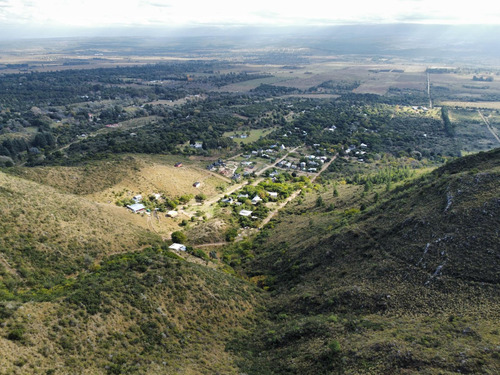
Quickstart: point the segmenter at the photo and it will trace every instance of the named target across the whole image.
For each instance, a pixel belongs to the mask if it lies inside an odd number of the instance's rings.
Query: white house
[[[252,204],[257,204],[257,203],[262,201],[262,199],[257,195],[252,199],[251,203],[252,201]]]
[[[137,213],[145,211],[145,206],[143,204],[135,203],[137,204],[127,205],[127,208],[131,210],[133,213]]]
[[[278,193],[276,192],[267,192],[270,198],[275,199],[279,198],[278,197]]]
[[[251,215],[253,211],[245,210],[241,210],[239,213],[240,216],[248,217],[251,216]]]
[[[169,211],[168,211],[166,215],[167,217],[171,217],[174,218],[178,216],[178,212],[173,210]]]
[[[139,195],[134,196],[132,199],[133,201],[137,203],[141,202],[143,198],[142,195],[139,194]]]
[[[182,244],[174,243],[173,244],[169,246],[169,250],[170,249],[177,251],[186,251],[186,246]]]

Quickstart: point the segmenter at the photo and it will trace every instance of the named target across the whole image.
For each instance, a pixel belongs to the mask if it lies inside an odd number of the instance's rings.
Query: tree
[[[318,196],[316,202],[316,207],[320,207],[324,206],[324,202],[322,197],[320,196]]]
[[[187,241],[187,237],[183,232],[179,231],[176,231],[172,233],[171,238],[174,243],[178,243],[182,244],[186,242]]]
[[[207,198],[205,194],[201,193],[195,196],[196,201],[198,202],[202,202]]]

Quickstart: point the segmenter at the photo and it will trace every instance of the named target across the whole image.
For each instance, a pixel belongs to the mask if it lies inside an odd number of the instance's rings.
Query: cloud
[[[144,5],[153,7],[162,8],[172,8],[173,6],[172,4],[166,3],[162,3],[146,1],[145,0]]]

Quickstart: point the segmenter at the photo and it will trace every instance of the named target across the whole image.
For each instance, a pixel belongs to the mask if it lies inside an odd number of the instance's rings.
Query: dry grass
[[[500,109],[500,102],[471,102],[463,101],[465,102],[457,101],[441,101],[436,104],[442,106],[466,108],[496,109],[496,110]]]
[[[121,181],[102,191],[92,194],[89,196],[97,201],[106,203],[113,202],[117,196],[131,197],[137,194],[149,195],[155,193],[164,194],[169,197],[178,197],[185,194],[190,194],[194,195],[202,193],[208,196],[217,194],[216,186],[225,185],[224,182],[208,173],[193,166],[185,166],[177,168],[172,165],[155,164],[151,165],[146,165],[133,173],[125,176]],[[201,182],[201,186],[198,188],[193,187],[194,182]]]

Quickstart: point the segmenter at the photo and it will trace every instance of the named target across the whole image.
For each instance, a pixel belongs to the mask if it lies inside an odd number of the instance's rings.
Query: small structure
[[[276,192],[267,192],[270,198],[275,199],[279,198],[278,197],[278,193]]]
[[[131,210],[134,214],[135,213],[145,212],[146,209],[144,205],[139,203],[135,203],[137,204],[127,205],[127,208]]]
[[[186,251],[186,246],[182,244],[174,243],[173,244],[169,246],[169,250],[170,249],[177,251]]]
[[[193,185],[193,187],[198,188],[202,185],[201,184],[200,182],[195,182]]]
[[[184,165],[180,162],[177,163],[173,166],[177,167],[181,167]]]
[[[157,193],[154,193],[153,196],[156,200],[162,199],[160,198],[162,197],[161,194]]]
[[[133,201],[137,203],[141,202],[143,198],[142,195],[139,194],[139,195],[134,196],[132,199]]]
[[[249,195],[247,194],[240,194],[239,193],[238,198],[249,198]]]
[[[261,199],[260,196],[256,195],[252,200],[251,203],[255,205],[256,204],[262,201],[262,197]]]
[[[174,218],[178,216],[178,212],[173,210],[169,211],[168,211],[166,215],[167,217],[171,217]]]
[[[195,143],[190,146],[197,149],[201,149],[203,146],[203,142],[195,142]]]
[[[253,211],[245,210],[244,209],[240,211],[239,214],[241,216],[247,217],[251,216],[251,215]]]

